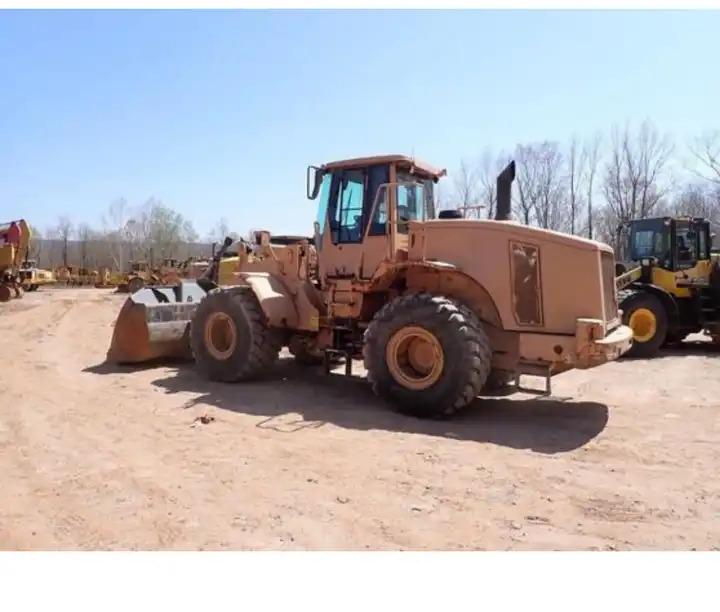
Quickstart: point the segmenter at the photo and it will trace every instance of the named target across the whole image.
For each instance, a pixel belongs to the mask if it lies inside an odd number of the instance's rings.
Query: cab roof
[[[349,169],[374,165],[391,163],[395,163],[401,167],[409,169],[418,174],[425,175],[435,180],[447,174],[445,169],[437,168],[415,158],[404,155],[395,154],[355,158],[330,162],[322,165],[321,169],[330,171],[341,169]]]

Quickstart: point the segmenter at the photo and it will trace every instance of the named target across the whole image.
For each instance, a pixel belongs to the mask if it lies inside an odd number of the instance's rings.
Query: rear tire
[[[631,294],[623,300],[619,307],[623,310],[623,323],[633,328],[633,344],[627,354],[628,357],[651,357],[656,355],[665,342],[668,335],[668,317],[665,307],[657,297],[649,293],[641,291]]]
[[[489,341],[480,322],[470,309],[450,299],[423,293],[402,296],[385,305],[375,316],[366,330],[363,353],[369,380],[375,393],[394,402],[401,412],[423,418],[447,418],[470,403],[478,396],[490,373],[492,355]]]
[[[230,382],[255,379],[270,368],[278,356],[282,342],[281,334],[267,325],[265,316],[254,294],[248,289],[229,291],[215,288],[202,300],[191,322],[191,346],[199,373],[213,381]]]
[[[12,290],[8,285],[2,284],[0,287],[0,303],[9,302],[12,296]]]

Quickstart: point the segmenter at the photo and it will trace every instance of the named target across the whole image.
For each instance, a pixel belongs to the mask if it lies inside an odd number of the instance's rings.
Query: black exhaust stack
[[[513,160],[508,165],[497,177],[497,202],[495,220],[504,221],[508,221],[512,219],[511,202],[511,191],[512,183],[515,178],[515,161]]]

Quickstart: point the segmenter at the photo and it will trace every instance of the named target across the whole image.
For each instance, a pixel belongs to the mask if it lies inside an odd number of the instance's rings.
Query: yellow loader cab
[[[704,331],[716,342],[720,342],[720,266],[716,254],[711,253],[711,235],[709,222],[703,218],[689,217],[663,217],[630,221],[619,229],[625,232],[628,263],[618,264],[616,281],[620,308],[623,312],[623,322],[632,328],[634,341],[628,356],[647,357],[654,356],[663,345],[681,341],[689,334]]]

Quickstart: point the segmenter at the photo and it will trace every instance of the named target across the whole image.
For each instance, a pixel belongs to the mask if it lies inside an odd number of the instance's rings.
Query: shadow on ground
[[[291,359],[282,359],[264,381],[236,384],[213,383],[198,376],[191,364],[182,364],[168,376],[152,382],[167,393],[195,393],[199,395],[185,404],[186,408],[201,404],[208,404],[224,410],[260,417],[258,427],[275,429],[287,433],[331,423],[340,427],[364,431],[379,430],[419,434],[487,443],[550,454],[574,450],[589,442],[603,430],[608,420],[608,409],[606,405],[594,402],[559,401],[550,398],[540,399],[479,398],[463,412],[449,421],[428,421],[401,415],[375,396],[364,379],[324,375],[321,368],[301,368]],[[302,417],[289,424],[281,418],[294,413]]]
[[[657,355],[649,358],[641,357],[622,357],[620,361],[634,361],[655,360],[667,358],[674,358],[688,356],[701,356],[720,355],[720,344],[715,344],[706,340],[684,340],[684,341],[668,345],[662,348]]]
[[[125,374],[138,371],[149,370],[160,367],[178,367],[185,365],[192,364],[188,360],[178,359],[160,358],[135,364],[118,364],[108,361],[84,368],[82,372],[102,375],[109,374]]]

